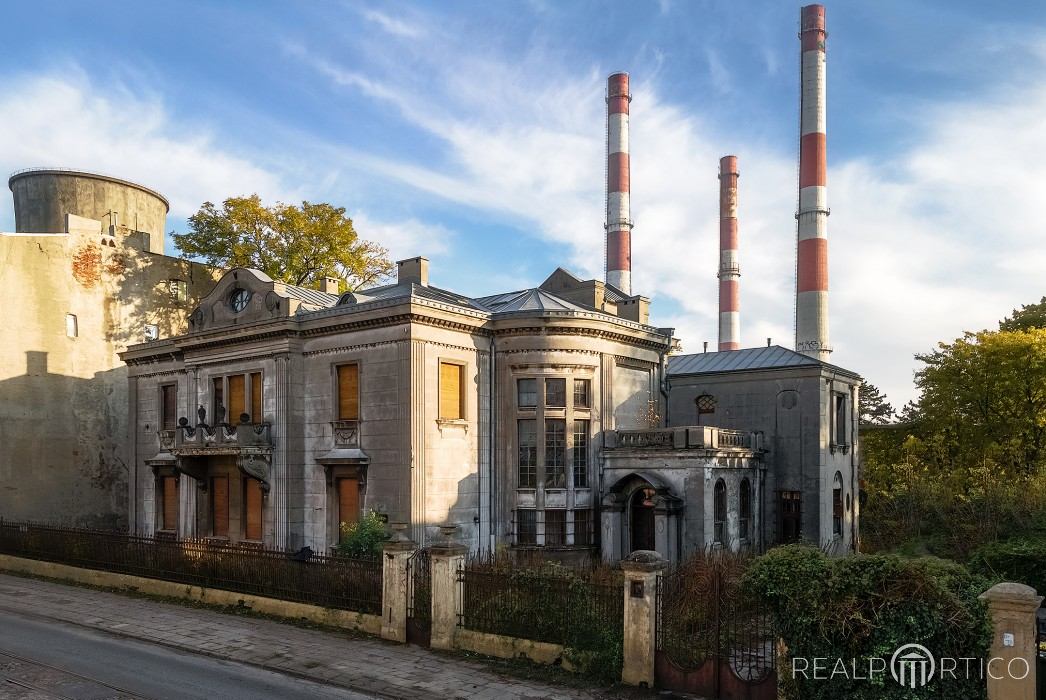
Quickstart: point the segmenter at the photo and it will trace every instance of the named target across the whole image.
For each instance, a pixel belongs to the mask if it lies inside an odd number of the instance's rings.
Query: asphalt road
[[[54,697],[78,700],[265,700],[331,699],[346,700],[363,700],[374,697],[339,688],[327,686],[250,666],[97,632],[60,622],[16,614],[6,611],[0,612],[0,698],[12,700],[49,700]]]

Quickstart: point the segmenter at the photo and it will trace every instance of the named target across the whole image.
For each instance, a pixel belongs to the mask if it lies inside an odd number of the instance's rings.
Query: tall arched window
[[[726,530],[727,510],[726,485],[724,480],[721,477],[716,483],[714,489],[714,543],[719,544],[723,544],[725,540]]]
[[[739,497],[739,539],[742,541],[748,541],[750,534],[751,508],[751,488],[749,480],[746,478],[740,482]]]
[[[842,536],[843,520],[843,485],[841,472],[837,472],[834,478],[833,489],[833,535],[838,536]]]

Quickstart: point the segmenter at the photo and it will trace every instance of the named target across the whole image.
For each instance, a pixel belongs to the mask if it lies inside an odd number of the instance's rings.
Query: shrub
[[[986,544],[975,550],[970,559],[969,565],[971,569],[991,579],[1019,582],[1031,586],[1041,593],[1046,591],[1046,537],[1039,535],[1028,537],[1018,537],[1003,541]]]
[[[373,511],[371,511],[361,517],[357,522],[349,524],[341,523],[341,540],[337,546],[337,553],[344,556],[368,558],[380,555],[383,546],[388,537],[386,532],[385,523],[381,516]]]
[[[985,698],[985,683],[979,679],[936,679],[921,688],[909,689],[894,681],[888,670],[868,680],[869,659],[876,657],[889,661],[897,647],[914,642],[925,646],[937,657],[986,657],[992,633],[987,608],[977,596],[987,588],[987,581],[958,564],[929,557],[913,559],[892,555],[863,555],[832,559],[816,549],[796,544],[777,548],[756,560],[744,577],[746,591],[762,597],[771,610],[791,659],[828,659],[828,679],[792,678],[791,661],[778,671],[785,687],[802,700],[831,700],[842,698],[861,700],[914,700],[918,699],[977,700]],[[857,673],[831,674],[836,659],[843,659],[849,669],[855,659]]]

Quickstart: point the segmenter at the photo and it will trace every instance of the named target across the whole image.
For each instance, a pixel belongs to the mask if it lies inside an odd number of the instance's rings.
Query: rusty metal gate
[[[407,567],[407,642],[423,646],[430,647],[432,612],[432,584],[430,551],[426,549],[418,549],[408,558]]]
[[[758,601],[742,593],[739,584],[743,566],[739,560],[728,555],[720,558],[712,557],[699,558],[657,578],[656,681],[661,688],[694,694],[717,700],[773,700],[777,699],[776,637],[770,616]]]

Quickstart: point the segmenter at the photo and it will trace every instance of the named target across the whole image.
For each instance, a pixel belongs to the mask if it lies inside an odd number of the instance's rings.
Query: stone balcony
[[[681,427],[634,430],[609,431],[607,438],[607,448],[613,450],[683,450],[694,449],[723,451],[760,452],[762,448],[762,433],[735,430],[708,426],[681,426]]]

